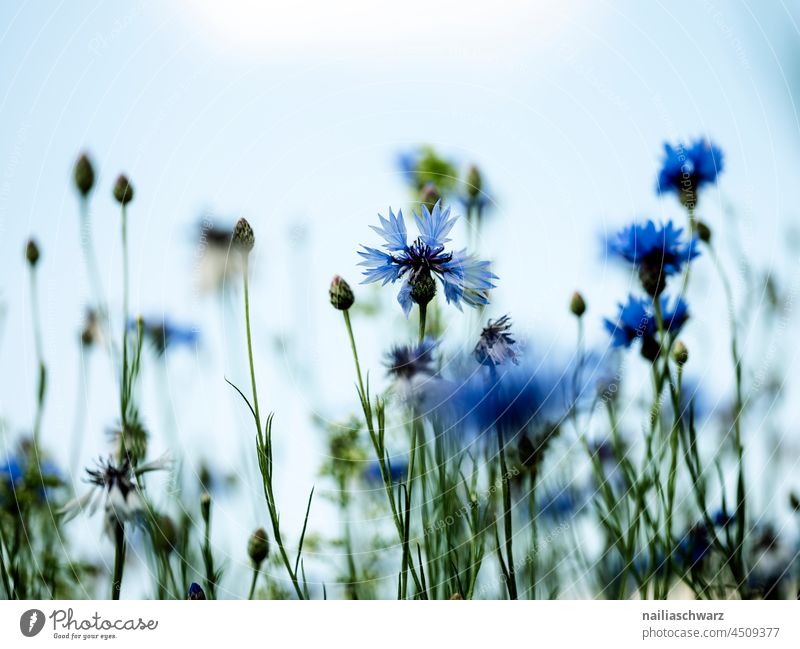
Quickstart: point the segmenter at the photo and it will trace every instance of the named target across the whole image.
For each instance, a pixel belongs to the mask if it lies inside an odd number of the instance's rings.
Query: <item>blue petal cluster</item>
[[[623,229],[608,241],[609,252],[631,264],[637,270],[644,289],[651,295],[658,295],[665,289],[667,278],[680,272],[683,266],[699,255],[698,242],[697,237],[687,241],[682,238],[683,229],[675,227],[671,221],[663,225],[657,225],[649,219],[645,224],[634,224]]]
[[[706,139],[698,139],[689,148],[682,143],[673,146],[668,143],[664,143],[664,157],[658,179],[657,192],[662,193],[675,193],[685,205],[692,207],[696,204],[698,192],[705,186],[715,183],[718,176],[723,170],[723,155],[721,149]]]
[[[611,334],[613,346],[627,348],[637,340],[641,340],[644,347],[654,340],[658,330],[658,325],[653,309],[653,301],[648,298],[638,298],[630,294],[626,304],[619,303],[619,312],[616,320],[604,319],[604,325],[607,331]],[[670,333],[677,334],[688,319],[689,315],[687,305],[683,299],[678,296],[670,306],[667,296],[660,296],[660,301],[664,330]]]
[[[466,250],[456,251],[447,251],[444,245],[450,241],[448,236],[457,220],[456,216],[450,216],[450,207],[443,209],[438,202],[431,211],[423,204],[421,215],[413,214],[420,235],[409,245],[405,222],[401,210],[395,215],[390,208],[388,220],[379,214],[381,226],[370,226],[384,239],[383,250],[364,246],[358,254],[364,259],[360,264],[366,268],[364,283],[381,282],[385,284],[404,280],[397,298],[407,317],[413,305],[412,290],[415,284],[422,279],[438,278],[444,289],[447,302],[455,304],[459,309],[462,302],[474,307],[488,304],[488,291],[496,286],[492,281],[498,278],[489,270],[490,263],[467,254]]]

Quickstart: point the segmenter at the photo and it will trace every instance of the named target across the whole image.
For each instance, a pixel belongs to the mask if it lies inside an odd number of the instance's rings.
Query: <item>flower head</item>
[[[674,146],[668,143],[664,144],[664,157],[658,179],[657,192],[662,193],[674,193],[684,205],[691,209],[695,207],[699,191],[705,186],[716,182],[718,175],[723,169],[723,155],[721,149],[706,139],[698,139],[691,146],[687,147],[681,142]]]
[[[128,178],[124,175],[120,174],[118,177],[113,188],[113,196],[120,205],[125,206],[133,200],[134,196],[134,189]]]
[[[204,590],[198,583],[192,582],[189,588],[187,598],[189,600],[206,600],[206,596]]]
[[[75,185],[81,195],[85,197],[90,193],[94,186],[95,180],[95,172],[91,160],[86,153],[82,153],[74,165],[73,176]]]
[[[403,458],[397,457],[387,462],[387,471],[392,482],[397,483],[405,481],[408,470],[408,461]],[[376,459],[369,462],[364,470],[364,479],[369,483],[378,484],[382,483],[383,478],[380,464]]]
[[[196,345],[199,339],[199,334],[196,328],[179,325],[165,318],[142,319],[144,333],[151,342],[157,354],[162,355],[171,347],[183,345],[192,349]],[[138,331],[138,321],[132,318],[129,322],[129,330]]]
[[[414,302],[426,304],[433,296],[435,289],[434,277],[438,278],[444,289],[447,302],[460,307],[461,301],[474,307],[488,304],[488,291],[494,287],[493,280],[497,278],[489,269],[489,262],[479,260],[465,251],[448,251],[444,245],[450,241],[448,236],[458,218],[450,215],[450,207],[443,209],[438,202],[431,211],[423,204],[421,215],[414,214],[419,236],[409,245],[405,223],[401,210],[395,215],[390,208],[388,219],[379,215],[381,226],[371,226],[384,240],[383,251],[365,246],[359,254],[364,260],[359,264],[366,267],[364,284],[379,281],[384,284],[404,281],[397,298],[407,316],[410,312]]]
[[[624,304],[620,303],[618,315],[616,320],[604,319],[604,326],[612,336],[612,346],[628,348],[637,340],[642,340],[642,354],[649,358],[651,352],[659,347],[656,337],[659,330],[657,319],[654,312],[652,300],[629,295],[628,302]],[[689,318],[688,307],[685,301],[679,297],[670,305],[666,296],[660,296],[660,302],[664,331],[670,334],[677,334]]]
[[[494,321],[489,320],[486,327],[482,331],[480,338],[473,353],[480,364],[494,366],[501,365],[508,360],[518,365],[517,347],[516,342],[510,332],[512,324],[509,314]]]
[[[409,345],[399,345],[392,348],[386,355],[385,364],[389,376],[393,379],[395,387],[401,400],[420,407],[431,389],[436,382],[434,362],[434,352],[437,344],[430,338],[425,338],[421,343]]]
[[[69,502],[60,511],[65,517],[65,521],[70,520],[86,507],[90,515],[95,512],[100,502],[104,497],[106,531],[111,533],[115,525],[127,522],[142,524],[145,506],[137,481],[138,477],[148,472],[167,469],[169,462],[165,456],[153,462],[140,465],[134,469],[127,458],[117,465],[111,460],[99,461],[96,469],[87,469],[88,481],[92,488],[84,495]]]
[[[664,290],[668,276],[679,273],[684,265],[700,254],[694,238],[687,242],[682,239],[682,228],[676,228],[670,221],[665,225],[656,226],[652,220],[642,224],[634,224],[625,228],[609,241],[609,252],[629,262],[637,270],[644,289],[651,295],[658,295]]]
[[[333,279],[330,286],[329,293],[330,301],[333,307],[337,310],[346,311],[351,308],[354,302],[354,296],[351,288],[347,282],[337,274]]]

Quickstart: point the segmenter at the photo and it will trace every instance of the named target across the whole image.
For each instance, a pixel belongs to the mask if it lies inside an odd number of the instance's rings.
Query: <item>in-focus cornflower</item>
[[[143,323],[144,333],[152,344],[157,354],[162,355],[171,347],[181,345],[192,348],[196,345],[199,339],[199,334],[196,328],[178,325],[165,318],[144,318]],[[138,324],[133,318],[129,323],[129,329],[136,331]]]
[[[395,458],[390,460],[387,466],[392,482],[397,483],[404,481],[406,478],[408,470],[408,461],[403,458]],[[364,478],[368,483],[375,484],[382,483],[382,475],[380,465],[376,459],[369,462],[364,471]]]
[[[206,600],[206,596],[204,590],[198,583],[192,582],[189,588],[187,598],[189,600]]]
[[[687,148],[682,142],[674,146],[668,143],[664,144],[664,157],[658,179],[657,190],[660,194],[673,193],[677,196],[683,205],[690,209],[695,208],[700,190],[705,186],[715,183],[719,174],[723,169],[723,155],[721,149],[706,139],[699,139]]]
[[[398,299],[407,317],[414,303],[426,306],[436,293],[435,276],[442,283],[447,301],[461,308],[461,302],[476,307],[488,304],[488,291],[495,287],[493,280],[498,278],[489,270],[490,263],[476,258],[465,251],[447,251],[444,245],[450,241],[448,236],[458,218],[450,215],[450,207],[443,209],[438,202],[431,211],[423,204],[420,215],[414,215],[420,235],[410,245],[407,240],[407,233],[402,211],[395,215],[390,208],[388,220],[380,215],[381,227],[371,226],[386,242],[383,246],[388,252],[365,246],[358,254],[365,259],[359,264],[366,267],[364,284],[379,281],[385,284],[403,280],[403,285],[398,295]]]
[[[680,272],[685,265],[700,254],[696,237],[686,242],[682,237],[683,230],[674,226],[671,221],[664,225],[657,225],[649,219],[645,224],[634,224],[625,228],[609,240],[608,248],[611,253],[632,264],[637,271],[643,287],[649,295],[658,296],[666,286],[667,278]]]
[[[482,331],[473,353],[480,364],[491,366],[497,366],[509,361],[515,364],[519,364],[517,344],[510,332],[512,323],[509,315],[505,315],[495,321],[489,320],[486,327]]]
[[[651,360],[658,354],[659,344],[656,338],[658,331],[658,324],[653,309],[652,300],[629,295],[627,304],[619,303],[619,312],[616,320],[604,319],[604,326],[611,335],[613,346],[628,348],[637,340],[642,340],[642,355]],[[673,335],[679,332],[689,317],[688,307],[683,299],[677,297],[671,306],[666,296],[660,296],[660,300],[664,331]]]
[[[101,500],[105,497],[105,521],[106,531],[111,535],[116,524],[130,522],[138,524],[143,522],[143,516],[145,512],[145,504],[137,483],[137,478],[148,472],[167,469],[169,465],[168,457],[164,456],[158,460],[140,465],[134,469],[127,458],[117,466],[111,459],[98,462],[98,469],[87,469],[88,483],[93,486],[87,493],[67,503],[60,511],[64,516],[65,522],[70,520],[86,507],[90,516],[95,512]]]

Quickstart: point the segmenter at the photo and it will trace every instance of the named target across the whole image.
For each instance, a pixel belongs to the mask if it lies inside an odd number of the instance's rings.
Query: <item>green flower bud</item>
[[[255,241],[254,233],[252,228],[247,220],[241,217],[234,228],[233,237],[233,242],[237,245],[248,254],[253,249]]]
[[[434,279],[429,272],[423,272],[411,283],[411,291],[410,296],[415,303],[419,305],[426,305],[432,300],[436,293],[436,284]]]
[[[29,264],[32,268],[36,266],[40,258],[40,251],[37,244],[36,244],[35,240],[31,239],[27,243],[25,253],[26,258]]]
[[[673,345],[672,354],[673,360],[680,366],[685,365],[689,357],[689,353],[687,348],[683,342],[679,340]]]
[[[433,210],[434,206],[441,200],[441,193],[433,182],[429,182],[422,188],[420,195],[420,202],[426,206],[429,210]]]
[[[262,528],[257,528],[250,537],[247,548],[248,555],[257,570],[265,559],[266,560],[269,554],[269,540],[266,531]]]
[[[204,492],[201,496],[200,502],[201,514],[204,521],[206,525],[208,525],[210,518],[211,502],[211,498],[208,492]]]
[[[702,241],[706,243],[710,243],[712,238],[712,233],[710,228],[705,222],[701,221],[697,221],[696,226],[696,231],[698,238]]]
[[[90,193],[94,186],[95,180],[95,172],[92,163],[86,153],[80,155],[74,166],[73,175],[76,187],[82,196],[86,196]]]
[[[580,293],[576,291],[573,294],[570,303],[570,311],[578,318],[582,317],[586,310],[586,304],[584,299]]]
[[[349,309],[354,304],[354,296],[350,286],[344,279],[337,275],[332,280],[329,291],[330,299],[331,303],[335,309],[345,311]]]
[[[124,206],[131,202],[134,197],[134,190],[129,180],[125,175],[122,174],[118,176],[113,189],[113,196],[117,202]]]

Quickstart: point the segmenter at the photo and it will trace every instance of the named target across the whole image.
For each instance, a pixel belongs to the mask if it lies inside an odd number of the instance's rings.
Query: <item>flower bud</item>
[[[586,309],[586,304],[583,296],[577,291],[573,293],[570,303],[570,310],[576,317],[580,318],[585,313]]]
[[[460,593],[456,592],[451,595],[450,600],[453,601],[461,600],[465,599],[461,595]]]
[[[162,553],[169,554],[173,551],[177,543],[178,538],[176,526],[172,519],[167,515],[157,515],[154,520],[152,533],[155,547]]]
[[[329,291],[330,299],[331,303],[335,309],[345,311],[349,309],[354,304],[354,296],[350,286],[344,279],[337,275],[332,280]]]
[[[128,179],[125,175],[122,174],[118,176],[113,189],[113,196],[119,204],[125,206],[133,200],[134,196],[134,191],[133,187]]]
[[[90,193],[94,186],[95,180],[95,174],[93,166],[87,154],[80,155],[74,166],[73,176],[76,187],[82,196],[86,197]]]
[[[204,521],[207,526],[210,518],[211,498],[208,492],[204,492],[201,496],[200,502],[201,514]]]
[[[441,199],[441,194],[435,184],[429,181],[422,189],[420,195],[420,202],[426,206],[430,212],[435,206]]]
[[[422,306],[426,305],[432,300],[436,293],[436,286],[434,278],[427,272],[419,275],[411,284],[411,289],[410,296],[415,303]]]
[[[710,243],[712,238],[712,233],[710,228],[705,222],[701,221],[697,221],[696,226],[696,231],[698,238],[702,241],[706,243]]]
[[[467,170],[466,183],[466,192],[468,197],[474,201],[480,195],[482,188],[482,177],[480,171],[477,166],[473,165]]]
[[[206,600],[206,596],[203,589],[198,583],[192,582],[189,588],[187,600]]]
[[[247,548],[248,555],[257,570],[269,554],[269,540],[266,531],[261,527],[254,531],[250,537]]]
[[[689,353],[687,348],[683,342],[679,340],[674,343],[672,351],[672,356],[677,365],[681,366],[685,365],[689,357]]]
[[[235,227],[233,233],[233,242],[241,248],[244,252],[248,253],[253,249],[255,241],[254,233],[252,228],[247,220],[243,218],[240,218]]]
[[[25,253],[26,258],[29,264],[32,268],[36,266],[40,258],[40,252],[35,240],[31,239],[27,243]]]

